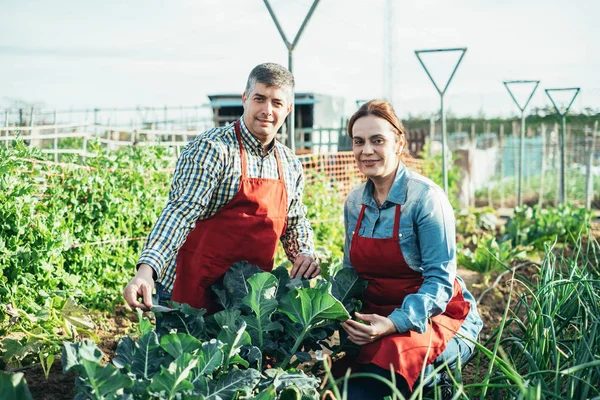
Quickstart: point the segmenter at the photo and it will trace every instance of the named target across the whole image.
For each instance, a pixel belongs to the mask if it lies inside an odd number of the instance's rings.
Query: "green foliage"
[[[55,354],[59,351],[62,340],[83,336],[94,338],[94,326],[84,306],[108,311],[115,301],[120,301],[122,288],[130,277],[143,243],[139,238],[145,237],[157,218],[168,193],[169,173],[164,170],[169,165],[164,159],[167,150],[160,148],[127,148],[111,153],[101,150],[97,144],[91,143],[89,149],[97,154],[82,161],[82,166],[46,163],[38,150],[17,142],[12,149],[0,148],[0,304],[5,305],[0,312],[0,337],[5,338],[2,345],[4,361],[18,365],[27,364],[38,359],[38,353]],[[24,349],[15,353],[9,339],[17,342]]]
[[[420,174],[428,178],[442,188],[444,187],[443,180],[442,157],[441,152],[433,156],[430,155],[430,142],[426,142],[421,153],[418,155],[423,159],[422,168]],[[457,203],[459,187],[458,186],[460,179],[460,167],[454,164],[452,159],[448,158],[448,185],[449,193],[446,194],[453,208],[457,209]]]
[[[321,274],[326,280],[329,276],[331,266],[343,259],[343,251],[345,239],[344,235],[343,212],[343,199],[340,195],[338,188],[325,174],[319,174],[309,171],[308,174],[312,174],[313,182],[305,186],[303,202],[307,208],[307,215],[314,233],[314,240],[317,256],[320,262]],[[276,265],[290,265],[284,264],[287,259],[280,246],[275,259]]]
[[[575,208],[569,205],[561,205],[556,208],[545,208],[522,206],[514,209],[514,216],[510,219],[506,225],[506,238],[510,240],[514,246],[521,245],[530,246],[543,251],[547,242],[573,243],[580,233],[589,228],[591,224],[592,212],[583,208]]]
[[[597,267],[600,256],[600,247],[596,241],[589,238],[589,232],[585,231],[575,237],[573,248],[560,250],[547,246],[544,260],[538,270],[534,282],[530,281],[524,276],[517,276],[518,282],[527,289],[515,299],[508,302],[503,320],[485,345],[477,345],[481,357],[485,358],[488,370],[483,380],[464,387],[468,398],[532,398],[579,399],[598,398],[600,394],[600,357],[600,278]],[[510,296],[515,295],[511,286]],[[492,351],[486,348],[491,344]]]
[[[495,210],[491,207],[477,208],[470,207],[456,213],[455,217],[456,219],[456,232],[464,237],[466,237],[486,231],[492,233],[496,231],[498,224],[498,216]]]
[[[527,251],[532,249],[519,246],[513,247],[510,241],[498,242],[492,234],[485,233],[480,236],[473,236],[475,248],[473,252],[468,248],[459,249],[457,252],[457,264],[468,269],[481,273],[484,277],[485,282],[488,281],[492,273],[505,270],[514,260],[524,260],[527,255]]]

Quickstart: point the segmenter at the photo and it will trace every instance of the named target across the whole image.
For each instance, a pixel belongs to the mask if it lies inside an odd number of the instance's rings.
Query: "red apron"
[[[352,264],[359,275],[370,283],[363,295],[363,308],[361,312],[378,314],[386,317],[392,313],[396,308],[400,308],[406,295],[417,293],[423,282],[422,274],[411,269],[405,260],[399,242],[399,234],[401,206],[396,204],[396,209],[393,236],[389,238],[368,238],[359,236],[358,232],[361,225],[366,205],[363,204],[352,239],[350,256]],[[464,300],[460,285],[456,279],[454,285],[454,294],[443,314],[432,317],[426,332],[422,334],[412,331],[388,335],[372,343],[362,346],[357,361],[364,364],[371,363],[388,370],[391,363],[396,371],[405,378],[411,391],[415,382],[419,377],[426,357],[425,365],[429,365],[443,352],[447,344],[462,325],[470,309],[469,303]]]
[[[196,308],[204,308],[211,314],[219,310],[211,286],[223,277],[233,263],[244,260],[266,271],[272,271],[277,242],[285,231],[287,215],[287,193],[280,160],[274,148],[279,179],[251,178],[247,177],[247,168],[239,122],[235,122],[235,131],[240,150],[241,170],[239,190],[232,200],[224,206],[214,215],[209,218],[197,221],[195,228],[191,231],[177,255],[176,274],[172,295],[172,300],[182,303],[186,303]]]

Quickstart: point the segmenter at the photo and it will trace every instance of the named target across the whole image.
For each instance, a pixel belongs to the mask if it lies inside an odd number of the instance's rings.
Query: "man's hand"
[[[147,312],[152,306],[152,293],[154,288],[153,269],[147,264],[141,264],[135,276],[130,281],[124,289],[123,296],[131,309],[139,308]],[[142,302],[138,302],[138,297],[142,297]]]
[[[296,258],[292,269],[290,275],[291,278],[301,277],[310,278],[316,277],[320,273],[320,269],[316,261],[310,256],[303,254],[299,254]]]
[[[390,319],[377,314],[362,314],[357,312],[355,315],[362,320],[368,323],[368,325],[352,320],[347,320],[341,324],[348,334],[348,338],[353,342],[359,345],[371,343],[382,337],[395,333],[397,333],[397,329]]]

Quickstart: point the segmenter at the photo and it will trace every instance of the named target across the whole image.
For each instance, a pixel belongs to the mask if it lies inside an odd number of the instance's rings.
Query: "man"
[[[288,70],[278,64],[264,63],[251,70],[242,98],[244,110],[243,116],[233,124],[205,132],[188,144],[178,160],[168,201],[149,237],[138,264],[138,272],[124,289],[123,295],[130,307],[148,310],[152,305],[152,292],[156,281],[159,298],[187,303],[196,308],[206,308],[210,314],[218,310],[211,288],[225,273],[234,262],[245,260],[267,271],[272,269],[277,242],[280,238],[288,257],[293,263],[291,277],[314,277],[321,271],[313,257],[313,235],[302,200],[304,180],[301,164],[291,150],[276,141],[274,137],[292,108],[294,89],[294,78]]]

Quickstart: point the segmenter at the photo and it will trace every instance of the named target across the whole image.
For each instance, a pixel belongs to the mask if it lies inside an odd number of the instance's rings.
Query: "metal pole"
[[[517,205],[521,207],[522,203],[523,180],[524,172],[524,151],[525,129],[525,110],[537,88],[539,84],[539,80],[518,80],[514,81],[504,81],[503,83],[514,102],[521,111],[520,141],[520,147],[518,165],[517,199]],[[533,90],[531,92],[525,103],[522,106],[513,94],[509,86],[512,84],[534,84]]]
[[[440,97],[441,120],[442,140],[442,161],[443,179],[443,183],[444,191],[448,196],[448,176],[447,153],[447,140],[446,121],[446,117],[444,105],[444,97],[442,94]]]
[[[442,155],[443,159],[442,163],[443,177],[443,186],[447,196],[448,194],[448,176],[446,154],[447,149],[446,120],[443,97],[457,70],[468,48],[447,48],[444,49],[415,50],[415,53],[421,65],[424,69],[429,78],[440,95],[442,135]],[[441,88],[437,84],[428,70],[420,56],[421,53],[453,52],[454,51],[460,51],[461,54],[446,84]]]
[[[519,163],[518,182],[517,201],[517,205],[520,206],[522,205],[523,177],[524,173],[524,157],[525,125],[525,115],[524,111],[521,111],[520,137],[520,148]]]
[[[565,185],[566,181],[566,145],[565,141],[566,133],[566,114],[563,114],[561,120],[561,138],[560,136],[561,144],[560,177],[560,183],[559,204],[565,204],[566,200],[566,189]]]
[[[268,0],[263,0],[272,19],[285,44],[288,49],[288,68],[291,73],[293,73],[293,52],[307,24],[320,0],[314,0],[295,37],[292,43],[289,42]],[[295,153],[295,100],[295,93],[293,93],[292,104],[292,108],[288,117],[288,147]]]
[[[550,99],[556,111],[561,117],[561,132],[560,144],[561,152],[559,186],[559,204],[564,204],[566,201],[566,138],[566,116],[569,110],[580,90],[577,86],[570,88],[545,89],[546,94]],[[573,96],[563,112],[557,105],[552,97],[551,92],[565,92],[567,91],[574,91]]]
[[[593,197],[593,182],[591,169],[592,167],[594,153],[595,143],[595,130],[590,131],[589,136],[586,128],[586,142],[588,149],[586,156],[586,207],[588,210],[591,209],[591,204]],[[596,122],[595,129],[597,126],[597,120]]]
[[[292,96],[292,105],[290,113],[288,117],[287,126],[288,136],[287,140],[288,142],[288,146],[294,153],[295,151],[295,94],[293,91]],[[289,49],[288,54],[288,69],[293,75],[293,49]]]

